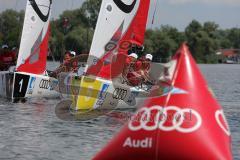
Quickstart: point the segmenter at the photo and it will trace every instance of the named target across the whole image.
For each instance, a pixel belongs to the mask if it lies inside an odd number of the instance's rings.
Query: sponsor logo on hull
[[[35,85],[36,77],[31,77],[30,80],[28,88],[27,94],[33,94],[33,92]]]
[[[48,90],[49,88],[50,90],[50,80],[42,79],[39,84],[39,88]]]
[[[107,91],[109,87],[109,85],[107,84],[103,84],[101,91],[100,91],[98,100],[95,106],[94,107],[94,108],[98,108],[102,106],[103,105],[107,95]]]
[[[126,98],[127,94],[128,93],[126,89],[118,88],[116,88],[113,93],[113,99],[122,100],[124,100]]]
[[[58,85],[58,81],[56,80],[52,80],[42,79],[39,84],[39,88],[49,90],[51,91],[55,89],[53,88],[56,88]]]

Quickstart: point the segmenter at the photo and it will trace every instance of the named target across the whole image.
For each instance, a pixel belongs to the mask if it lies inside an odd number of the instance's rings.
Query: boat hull
[[[53,79],[48,76],[32,74],[28,73],[20,72],[15,72],[9,73],[11,72],[0,72],[0,85],[1,83],[0,92],[1,90],[0,96],[3,97],[15,100],[29,98],[53,98],[58,97],[61,95],[51,87],[53,83],[57,84],[59,82],[55,79]]]
[[[83,110],[106,109],[127,109],[136,108],[136,106],[140,106],[149,95],[150,88],[146,86],[142,86],[132,87],[126,84],[127,83],[122,83],[122,78],[118,78],[113,80],[108,80],[98,77],[91,77],[79,76],[67,73],[61,73],[58,78],[59,82],[59,87],[58,91],[61,93],[64,98],[72,101],[72,107],[71,105],[72,110],[80,111]],[[151,78],[157,82],[160,81],[165,81],[167,78],[172,79],[175,71],[176,66],[176,62],[177,61],[173,60],[167,64],[153,63],[151,68],[150,73]],[[166,68],[168,72],[168,77],[164,76],[164,72]],[[161,86],[157,85],[155,90],[161,90]]]
[[[134,108],[140,99],[144,99],[148,94],[148,92],[140,88],[134,87],[130,87],[117,81],[111,81],[99,78],[100,77],[94,78],[82,76],[80,79],[75,77],[74,75],[64,75],[63,73],[59,79],[59,84],[60,88],[59,89],[65,99],[69,98],[72,102],[72,107],[71,105],[72,110],[84,110],[105,109],[126,108]],[[141,98],[136,98],[137,97],[143,97]]]

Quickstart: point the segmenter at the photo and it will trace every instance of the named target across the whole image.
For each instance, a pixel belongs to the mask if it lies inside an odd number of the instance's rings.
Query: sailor
[[[63,62],[58,68],[51,72],[49,74],[50,77],[54,77],[57,78],[60,73],[63,72],[70,72],[71,70],[71,63],[70,63],[73,56],[70,51],[67,51],[64,56]]]
[[[150,73],[151,65],[152,59],[153,61],[153,56],[150,54],[146,54],[144,58],[142,58],[142,62],[141,75],[144,83],[152,83],[149,73]]]
[[[9,49],[8,45],[3,45],[2,48],[0,55],[0,70],[8,70],[8,68],[15,65],[16,60],[16,56],[15,52],[9,50]]]
[[[64,64],[65,66],[69,64],[72,57],[72,56],[71,52],[67,51],[64,56],[63,62],[63,66]]]
[[[130,84],[128,85],[134,86],[138,86],[141,82],[141,75],[137,72],[139,71],[141,67],[140,68],[141,63],[138,60],[138,55],[135,53],[131,53],[127,58],[125,64],[123,74],[123,78]]]
[[[146,54],[146,55],[142,63],[142,68],[144,71],[149,73],[151,67],[151,63],[153,59],[153,56],[150,54]]]
[[[75,74],[78,70],[78,61],[79,60],[75,59],[76,55],[77,55],[75,51],[71,51],[70,54],[71,52],[71,72],[72,70]]]
[[[123,74],[122,74],[124,79],[125,78],[126,78],[128,73],[129,73],[132,68],[132,65],[137,61],[138,55],[135,53],[131,53],[126,59],[124,67]]]

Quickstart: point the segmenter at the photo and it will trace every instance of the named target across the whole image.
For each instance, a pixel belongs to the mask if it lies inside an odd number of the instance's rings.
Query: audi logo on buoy
[[[39,88],[44,89],[49,89],[50,87],[50,81],[48,80],[41,79],[43,80],[40,81]]]
[[[123,100],[126,98],[127,94],[127,90],[119,88],[116,88],[113,93],[113,97],[114,99]]]
[[[128,126],[130,130],[135,131],[144,130],[149,131],[153,131],[157,129],[159,129],[163,131],[175,131],[173,130],[183,133],[190,133],[196,131],[200,127],[202,123],[202,119],[199,113],[196,111],[192,109],[188,108],[182,109],[178,107],[174,106],[164,107],[164,108],[160,106],[154,106],[150,108],[145,108],[140,109],[136,115],[137,116],[137,120],[131,120]],[[188,127],[182,127],[183,124],[185,119],[184,115],[187,113],[191,113],[196,119],[194,126]],[[164,125],[167,120],[169,120],[168,118],[162,119],[160,118],[164,115],[165,116],[169,116],[167,111],[173,111],[177,112],[173,115],[172,124],[167,126]],[[180,115],[179,118],[175,118],[179,115]]]

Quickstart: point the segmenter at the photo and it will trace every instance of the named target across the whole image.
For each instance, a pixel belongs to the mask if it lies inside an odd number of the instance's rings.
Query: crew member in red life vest
[[[123,74],[122,74],[124,79],[125,77],[127,80],[127,75],[130,71],[130,68],[131,70],[133,63],[134,65],[137,60],[138,56],[138,55],[134,53],[131,53],[126,59],[124,67]]]
[[[138,62],[138,55],[135,53],[130,54],[128,57],[127,57],[123,73],[123,78],[128,81],[128,83],[132,86],[138,86],[141,82],[141,73],[140,75],[138,71],[140,71],[141,67],[141,64],[139,60]]]
[[[2,48],[0,55],[0,70],[8,70],[8,68],[15,65],[16,61],[16,54],[14,52],[10,51],[7,45],[3,45]]]
[[[150,72],[151,67],[151,63],[153,59],[153,56],[150,54],[146,54],[146,55],[142,60],[142,64],[141,73],[144,83],[148,83],[148,82],[152,83],[152,81],[149,74]]]

